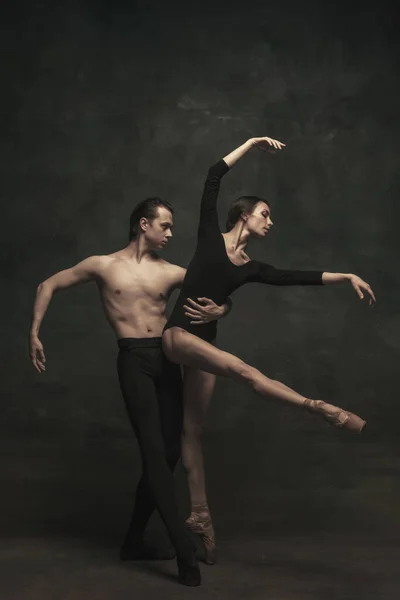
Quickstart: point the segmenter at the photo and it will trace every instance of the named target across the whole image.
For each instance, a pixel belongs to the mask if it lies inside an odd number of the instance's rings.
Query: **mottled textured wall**
[[[85,457],[100,457],[101,466],[92,481],[113,482],[124,497],[132,452],[138,459],[118,388],[115,369],[116,343],[103,316],[94,284],[60,293],[53,301],[40,333],[48,360],[48,373],[39,377],[27,359],[26,342],[35,287],[41,280],[89,255],[112,252],[126,244],[128,218],[133,205],[147,195],[161,195],[176,207],[174,240],[164,254],[167,259],[187,266],[193,249],[202,183],[208,166],[252,135],[269,135],[285,141],[288,147],[279,157],[252,152],[224,179],[220,199],[221,223],[232,198],[246,192],[271,199],[275,229],[268,239],[249,248],[252,256],[281,267],[310,268],[357,273],[373,285],[379,301],[372,310],[358,300],[350,286],[306,289],[247,286],[235,293],[233,314],[220,325],[220,345],[307,395],[328,399],[358,412],[369,421],[365,437],[353,440],[304,414],[266,402],[230,382],[220,380],[210,413],[206,443],[210,496],[221,523],[247,509],[252,514],[240,526],[254,522],[325,523],[327,508],[332,526],[350,522],[390,528],[398,524],[398,393],[396,385],[400,340],[398,256],[399,191],[398,50],[398,15],[384,2],[350,4],[284,1],[282,2],[165,2],[63,3],[9,6],[2,20],[2,174],[1,300],[2,322],[2,401],[1,420],[10,497],[16,507],[25,485],[37,480],[35,508],[46,502],[46,490],[64,484],[71,494],[77,493],[74,477],[86,482]],[[50,447],[36,463],[29,462],[33,448],[51,438]]]

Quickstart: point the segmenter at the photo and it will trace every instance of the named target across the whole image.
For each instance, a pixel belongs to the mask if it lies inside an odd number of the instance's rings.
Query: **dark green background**
[[[268,135],[283,140],[288,148],[278,156],[252,152],[223,181],[220,199],[221,224],[232,199],[245,192],[270,199],[275,227],[268,239],[249,248],[252,256],[284,268],[310,268],[357,273],[371,284],[379,301],[373,309],[358,300],[350,285],[301,289],[248,285],[233,295],[234,311],[220,326],[219,345],[308,396],[326,399],[359,413],[369,422],[364,436],[357,438],[333,429],[308,414],[259,399],[247,389],[220,379],[209,415],[205,447],[210,502],[221,539],[244,532],[301,531],[399,532],[399,399],[397,382],[399,365],[399,202],[398,36],[399,16],[386,2],[248,2],[171,2],[12,4],[3,13],[1,43],[3,54],[1,106],[3,120],[1,148],[2,378],[1,437],[2,529],[13,536],[44,531],[121,538],[128,520],[135,483],[139,476],[139,457],[116,380],[116,342],[104,318],[94,284],[67,291],[54,298],[40,332],[47,356],[47,374],[37,375],[27,356],[27,335],[36,285],[48,276],[92,254],[111,253],[126,244],[129,215],[135,203],[152,194],[171,201],[176,209],[174,237],[163,257],[186,266],[194,249],[201,189],[208,166],[251,136]],[[182,472],[178,476],[183,507],[187,499]]]

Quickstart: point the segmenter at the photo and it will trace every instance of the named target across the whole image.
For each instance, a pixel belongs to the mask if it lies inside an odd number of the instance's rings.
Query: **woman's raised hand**
[[[269,137],[256,137],[252,138],[252,142],[254,146],[255,146],[261,150],[266,151],[270,151],[274,152],[276,150],[280,150],[287,145],[277,140],[273,139]]]
[[[285,144],[277,140],[267,137],[255,137],[249,139],[243,144],[231,152],[223,158],[224,161],[230,169],[240,158],[255,146],[261,150],[270,152],[274,153],[278,150],[281,150],[285,145]]]

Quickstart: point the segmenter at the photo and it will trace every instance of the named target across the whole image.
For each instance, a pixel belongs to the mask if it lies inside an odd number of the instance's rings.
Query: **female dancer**
[[[189,379],[198,379],[199,385],[206,400],[202,406],[198,404],[199,395],[190,399],[185,409],[184,432],[182,453],[184,465],[188,473],[192,510],[187,522],[189,528],[200,535],[205,547],[207,564],[215,563],[215,538],[206,496],[201,445],[201,435],[206,409],[212,393],[215,375],[224,376],[249,385],[261,396],[272,397],[292,405],[305,408],[321,416],[332,425],[358,432],[363,429],[365,422],[358,416],[321,400],[313,400],[306,398],[280,382],[271,379],[233,355],[218,349],[213,344],[216,337],[217,325],[216,321],[200,325],[195,323],[202,306],[192,300],[207,301],[206,296],[221,305],[231,293],[246,282],[259,282],[277,285],[319,285],[349,280],[359,297],[363,298],[362,289],[369,293],[371,305],[375,300],[374,293],[368,284],[355,275],[315,271],[281,270],[264,263],[250,259],[245,250],[250,237],[264,237],[272,225],[270,208],[267,202],[255,197],[244,197],[236,201],[231,209],[227,232],[222,235],[219,228],[216,202],[222,176],[248,151],[254,146],[264,149],[280,150],[285,144],[267,137],[251,138],[209,169],[201,202],[197,249],[188,268],[180,294],[163,332],[163,349],[169,360],[185,366]]]

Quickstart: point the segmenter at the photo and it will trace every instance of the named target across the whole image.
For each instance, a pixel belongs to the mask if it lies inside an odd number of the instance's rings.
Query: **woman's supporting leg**
[[[206,492],[202,439],[207,412],[213,393],[216,379],[215,375],[194,368],[186,367],[184,371],[184,422],[182,440],[182,462],[187,474],[191,503],[191,513],[186,523],[190,530],[200,535],[206,551],[205,561],[208,564],[215,564],[215,535],[208,504]]]
[[[202,443],[202,439],[207,411],[213,394],[216,379],[215,375],[194,368],[186,367],[184,371],[184,421],[182,441],[182,461],[187,475],[190,494],[191,505],[201,505],[207,503],[205,482]]]
[[[310,400],[280,382],[270,379],[255,368],[247,364],[237,357],[218,348],[196,336],[180,328],[174,327],[165,331],[163,335],[163,344],[164,352],[170,360],[186,366],[195,367],[213,374],[230,378],[243,383],[250,385],[257,394],[278,399],[292,405],[306,408],[312,412],[318,413],[336,426],[352,429],[360,432],[366,423],[357,416],[319,400]]]

